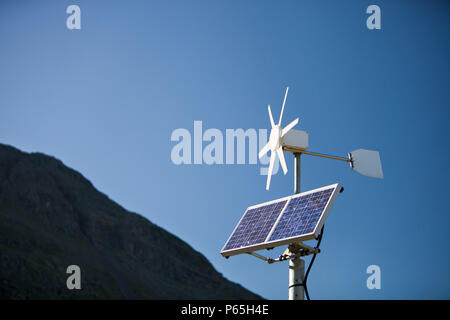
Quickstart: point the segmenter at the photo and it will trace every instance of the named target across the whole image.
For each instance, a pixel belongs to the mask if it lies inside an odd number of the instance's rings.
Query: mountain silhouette
[[[13,147],[0,144],[0,298],[5,299],[261,299],[261,297],[226,279],[216,271],[209,261],[185,242],[139,215],[128,211],[97,190],[89,181],[76,171],[66,166],[58,159],[39,153],[25,153]],[[81,290],[68,290],[66,283],[69,276],[66,268],[71,265],[78,265],[81,271]]]

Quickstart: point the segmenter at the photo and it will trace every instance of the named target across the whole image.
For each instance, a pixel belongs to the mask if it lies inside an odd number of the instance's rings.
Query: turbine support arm
[[[351,158],[346,158],[330,155],[318,153],[307,151],[303,149],[293,147],[289,146],[283,146],[283,150],[287,152],[296,153],[300,153],[315,156],[320,157],[337,160],[348,162],[352,162]]]

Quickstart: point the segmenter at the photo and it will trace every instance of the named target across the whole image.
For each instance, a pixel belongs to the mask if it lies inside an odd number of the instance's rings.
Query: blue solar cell
[[[290,238],[312,233],[316,227],[328,201],[333,193],[334,187],[317,192],[294,198],[291,199],[274,229],[268,241],[271,241]]]
[[[224,251],[252,245],[264,242],[284,207],[287,201],[286,199],[278,202],[250,209],[246,212],[225,246]]]

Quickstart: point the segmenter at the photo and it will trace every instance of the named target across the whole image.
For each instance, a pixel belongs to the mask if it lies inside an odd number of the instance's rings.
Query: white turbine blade
[[[268,143],[260,150],[259,155],[259,159],[261,159],[270,149],[270,144]]]
[[[280,115],[280,117],[278,125],[281,125],[282,117],[284,109],[287,96],[289,87],[287,87],[286,90],[284,99],[281,112]]]
[[[267,173],[267,177],[266,190],[269,190],[271,178],[274,164],[276,155],[275,152],[271,152],[271,154],[269,168]]]
[[[270,104],[268,106],[268,110],[271,126],[272,128],[276,126],[275,125],[271,111]]]
[[[299,119],[300,118],[297,118],[284,128],[282,130],[281,137],[282,137],[298,123]]]
[[[287,166],[285,160],[283,152],[282,147],[279,147],[277,150],[277,154],[281,164],[284,174],[286,174],[288,170],[287,171]]]

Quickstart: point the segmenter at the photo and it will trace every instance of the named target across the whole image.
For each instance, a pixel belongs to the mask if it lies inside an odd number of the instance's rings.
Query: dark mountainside
[[[67,167],[59,160],[40,153],[27,154],[12,147],[0,144],[0,298],[7,299],[257,299],[261,298],[239,285],[229,281],[216,271],[206,258],[183,241],[139,215],[126,210],[95,189],[93,185],[79,173]],[[67,290],[66,280],[70,275],[66,273],[67,266],[75,264],[81,267],[81,290]]]

